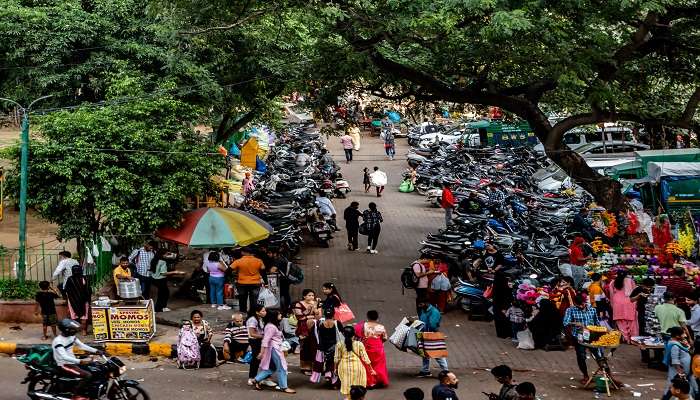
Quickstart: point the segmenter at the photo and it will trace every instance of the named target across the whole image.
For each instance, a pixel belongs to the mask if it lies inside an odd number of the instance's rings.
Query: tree
[[[186,198],[204,194],[213,187],[210,178],[223,164],[223,157],[192,128],[202,111],[168,95],[155,99],[146,98],[97,108],[85,107],[72,111],[54,112],[40,118],[37,130],[42,134],[31,144],[28,197],[30,206],[34,207],[41,217],[59,225],[58,237],[62,239],[79,238],[95,238],[97,234],[108,233],[133,239],[150,234],[160,226],[178,224],[185,207]],[[18,167],[18,150],[14,148],[16,170]],[[121,78],[122,84],[130,88],[129,79]]]
[[[309,2],[306,13],[326,25],[326,35],[318,38],[318,46],[344,59],[325,67],[316,64],[315,75],[327,81],[340,70],[348,72],[344,80],[362,84],[374,93],[391,99],[407,98],[428,101],[436,100],[498,106],[528,121],[549,157],[606,208],[619,211],[625,205],[617,183],[592,170],[581,156],[570,150],[562,140],[565,132],[577,126],[622,120],[700,130],[695,114],[700,98],[699,40],[700,4],[684,0],[606,2],[594,0],[531,1],[457,0],[362,0]],[[570,116],[555,124],[547,119],[548,110],[566,111]]]

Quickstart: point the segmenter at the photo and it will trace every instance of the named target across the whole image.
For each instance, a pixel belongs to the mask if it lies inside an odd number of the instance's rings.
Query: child
[[[285,340],[290,344],[290,348],[289,353],[294,354],[296,349],[299,345],[299,339],[296,335],[297,322],[296,319],[288,308],[283,314],[282,319],[280,323],[280,328],[283,334]]]
[[[234,362],[243,362],[241,358],[247,350],[249,345],[248,331],[244,323],[243,316],[241,313],[236,313],[232,315],[232,319],[227,326],[225,330],[224,345],[224,355],[228,354],[227,361]]]
[[[511,323],[512,331],[512,339],[515,343],[517,340],[517,333],[525,329],[525,319],[524,312],[522,309],[522,304],[520,300],[514,300],[510,308],[506,312],[506,316]]]
[[[49,339],[47,329],[50,325],[52,332],[54,338],[57,334],[56,328],[57,320],[56,310],[54,300],[60,297],[51,286],[50,282],[46,281],[40,281],[39,286],[40,290],[36,293],[35,298],[37,305],[37,311],[40,310],[42,317],[43,340]]]

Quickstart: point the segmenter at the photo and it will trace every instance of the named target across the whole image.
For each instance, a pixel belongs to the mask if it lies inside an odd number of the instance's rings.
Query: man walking
[[[372,185],[376,188],[377,197],[381,197],[384,188],[387,183],[388,179],[386,173],[380,170],[376,165],[373,169],[374,170],[370,175],[370,181]]]
[[[77,260],[71,258],[72,254],[68,251],[62,251],[58,253],[59,259],[57,266],[52,275],[53,279],[58,281],[58,288],[61,294],[64,298],[66,297],[64,289],[65,284],[72,273],[72,267],[79,264]]]
[[[349,134],[346,129],[345,135],[341,136],[340,141],[343,147],[346,159],[346,163],[348,164],[352,161],[353,157],[353,150],[355,146],[354,140]]]
[[[422,327],[423,332],[438,332],[439,330],[442,316],[439,310],[429,303],[427,299],[421,299],[419,302],[419,318],[424,324],[423,329]],[[424,357],[422,360],[422,370],[415,376],[420,377],[429,377],[433,375],[430,372],[430,358]],[[434,358],[443,373],[448,370],[448,365],[447,358],[443,357]]]
[[[455,391],[458,387],[459,380],[454,373],[447,370],[443,370],[438,374],[439,384],[435,386],[432,390],[432,400],[458,400],[458,398]]]
[[[451,190],[451,184],[447,182],[443,182],[443,188],[441,198],[441,206],[445,211],[445,217],[446,227],[452,226],[452,216],[453,210],[455,206],[455,201],[454,196]]]
[[[359,246],[358,243],[359,219],[363,215],[359,210],[359,202],[353,201],[344,211],[344,219],[346,223],[346,226],[348,238],[348,250],[353,251],[357,251]]]
[[[129,257],[129,262],[134,264],[137,267],[134,275],[135,278],[139,279],[142,292],[142,296],[146,299],[150,299],[151,277],[150,265],[155,255],[154,250],[157,246],[156,241],[149,241],[143,245],[143,247],[133,251]]]

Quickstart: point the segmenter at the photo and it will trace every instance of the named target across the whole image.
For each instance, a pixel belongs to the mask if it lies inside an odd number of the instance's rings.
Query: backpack
[[[419,279],[415,273],[412,266],[416,264],[416,262],[410,266],[403,269],[401,276],[401,281],[403,288],[410,289],[414,289],[417,287]]]
[[[49,345],[35,345],[28,350],[26,354],[17,358],[21,363],[32,365],[41,369],[48,370],[52,369],[56,367],[55,361],[53,355],[53,348]]]
[[[193,330],[191,325],[185,324],[180,329],[177,347],[177,364],[178,368],[186,369],[191,368],[198,368],[201,360],[199,343],[196,335]]]
[[[286,277],[291,284],[301,284],[304,280],[304,273],[302,269],[297,265],[293,263],[289,262],[287,270]]]

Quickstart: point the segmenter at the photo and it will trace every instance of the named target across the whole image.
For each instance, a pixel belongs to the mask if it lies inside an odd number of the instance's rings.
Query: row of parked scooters
[[[263,174],[257,173],[255,179],[257,187],[243,209],[263,219],[273,226],[274,232],[268,240],[269,246],[281,249],[291,255],[297,254],[301,248],[305,234],[309,233],[318,246],[328,247],[335,228],[335,221],[327,216],[322,216],[316,203],[316,196],[323,191],[327,197],[345,197],[351,190],[347,181],[343,179],[338,166],[328,157],[324,157],[324,142],[319,132],[310,126],[290,125],[278,137],[278,141],[271,149],[267,159],[267,169]]]
[[[415,189],[433,206],[440,206],[443,183],[450,183],[457,205],[451,225],[427,236],[421,243],[420,253],[422,258],[441,259],[447,263],[452,284],[448,305],[467,311],[472,316],[488,316],[489,301],[484,296],[484,292],[494,279],[483,263],[473,262],[484,257],[487,244],[492,244],[505,258],[505,272],[516,285],[526,280],[536,285],[551,283],[560,276],[562,270],[568,271],[568,245],[574,234],[570,228],[574,215],[591,201],[589,195],[575,196],[541,192],[531,178],[534,172],[545,164],[545,160],[528,147],[502,148],[470,148],[455,144],[437,142],[429,147],[415,147],[410,150],[407,159],[409,166],[416,169]],[[500,191],[505,199],[494,202],[492,191]]]

